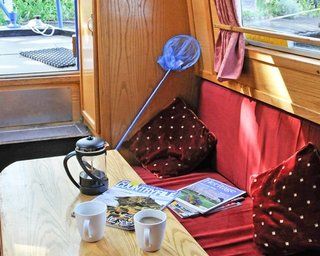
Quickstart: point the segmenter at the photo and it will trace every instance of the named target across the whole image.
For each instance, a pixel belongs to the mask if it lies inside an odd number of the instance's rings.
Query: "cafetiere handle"
[[[67,162],[71,157],[76,156],[76,151],[73,151],[71,152],[67,155],[66,156],[64,159],[63,164],[66,172],[69,178],[72,182],[77,188],[80,188],[80,185],[75,181],[70,172],[68,167]]]

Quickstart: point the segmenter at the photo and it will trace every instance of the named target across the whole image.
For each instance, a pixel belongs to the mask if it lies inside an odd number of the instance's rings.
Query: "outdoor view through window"
[[[241,0],[241,9],[242,25],[245,27],[255,28],[292,35],[297,35],[316,38],[320,38],[320,0]],[[247,40],[252,43],[263,46],[273,46],[273,48],[280,48],[288,50],[313,57],[320,57],[320,47],[301,43],[297,43],[285,40],[273,39],[267,37],[250,35],[246,35]]]
[[[76,0],[0,0],[0,76],[45,73],[53,73],[63,71],[68,71],[77,70],[76,46],[75,11]]]

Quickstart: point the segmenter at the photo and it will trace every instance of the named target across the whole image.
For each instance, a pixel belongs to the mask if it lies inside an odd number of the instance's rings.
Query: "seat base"
[[[249,196],[243,201],[241,206],[212,214],[204,215],[192,218],[187,218],[183,219],[176,215],[175,216],[189,232],[206,251],[210,255],[261,255],[258,249],[253,242],[252,200]],[[181,176],[164,179],[159,179],[147,170],[141,167],[133,167],[138,174],[147,184],[162,187],[168,189],[178,189],[205,178],[209,177],[223,182],[232,185],[230,182],[217,172],[213,172],[209,169],[205,169]]]

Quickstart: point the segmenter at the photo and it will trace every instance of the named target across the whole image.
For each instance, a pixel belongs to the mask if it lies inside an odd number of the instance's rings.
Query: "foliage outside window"
[[[42,20],[47,23],[55,24],[57,20],[56,7],[56,0],[14,0],[14,7],[18,14],[18,20],[19,24],[26,24],[29,20],[33,19],[35,15],[40,15]],[[74,0],[61,0],[62,7],[63,17],[65,21],[74,21]],[[3,26],[7,24],[6,18],[0,8],[0,26]]]
[[[317,38],[320,38],[320,0],[241,0],[241,9],[242,25],[245,27],[255,28],[287,34]],[[289,50],[296,51],[301,54],[313,57],[319,57],[320,53],[320,47],[299,43],[291,42],[284,40],[279,40],[258,36],[246,35],[250,42],[255,42],[263,46],[269,46],[271,45]]]

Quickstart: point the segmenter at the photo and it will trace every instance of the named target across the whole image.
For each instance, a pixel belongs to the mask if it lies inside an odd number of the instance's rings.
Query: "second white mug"
[[[134,223],[137,243],[140,248],[145,251],[156,251],[160,249],[164,236],[166,224],[166,218],[167,218],[165,213],[159,210],[147,209],[142,210],[134,215]]]

